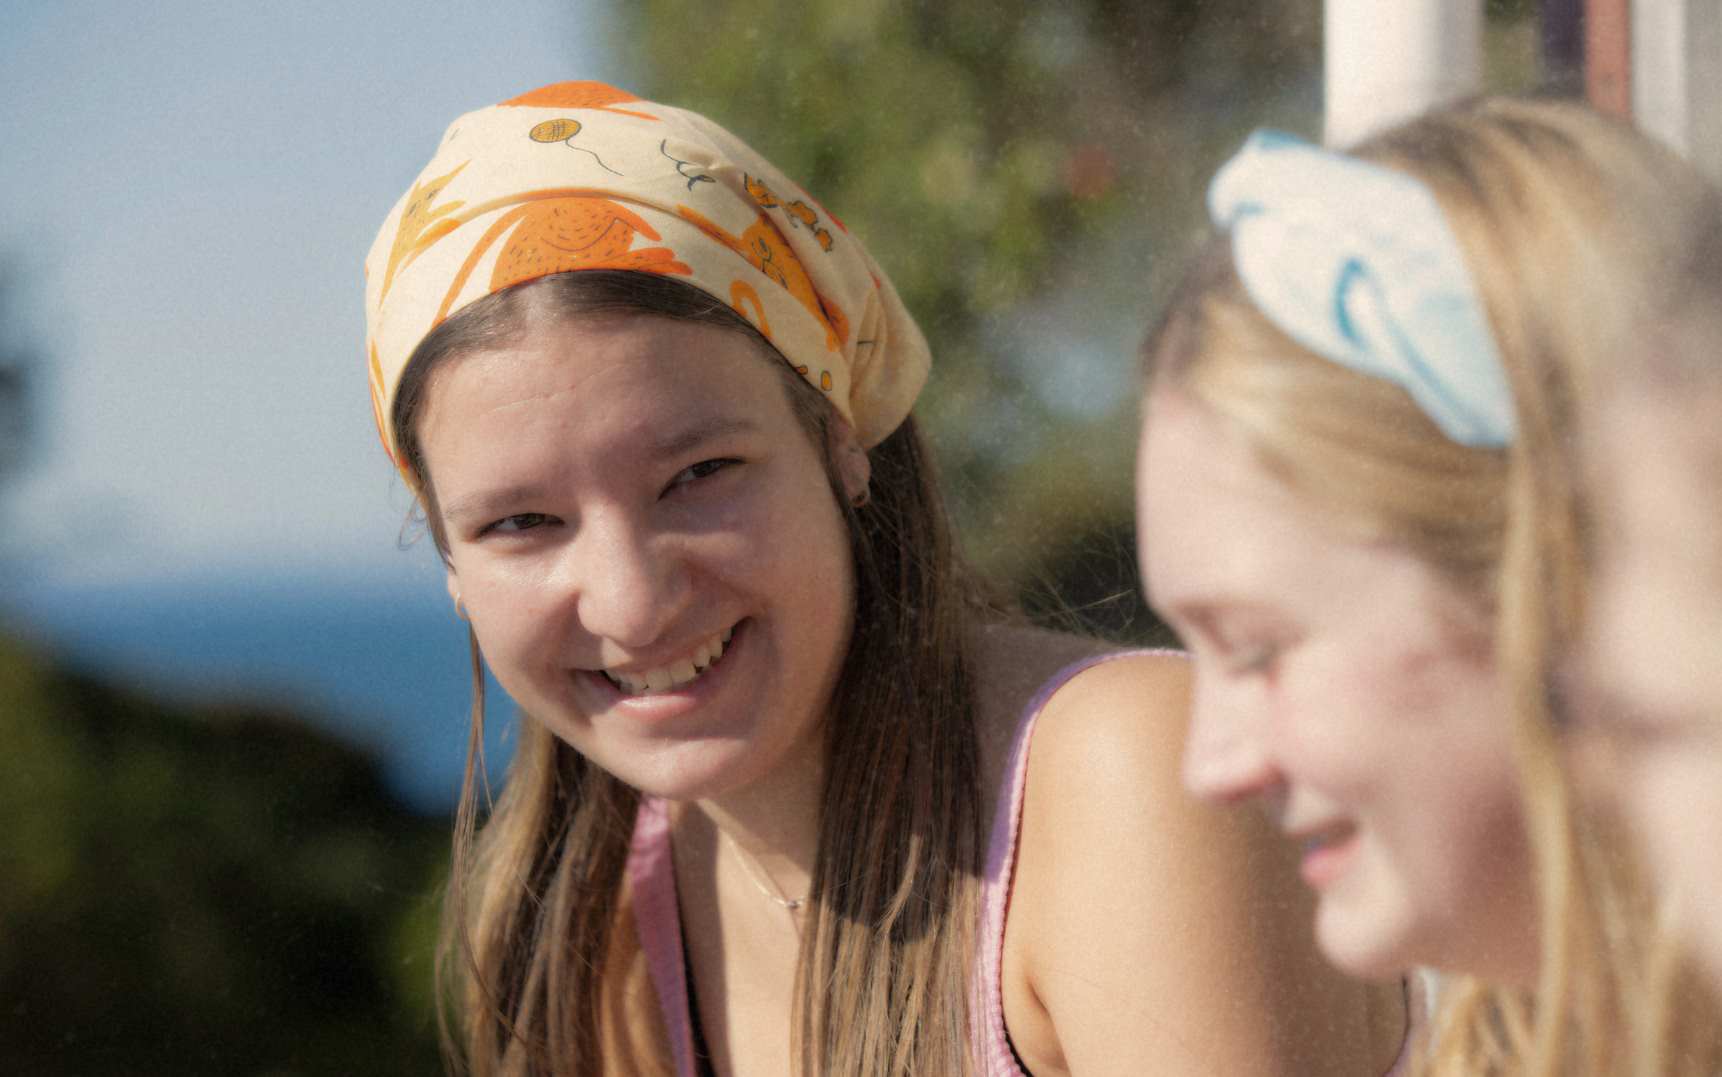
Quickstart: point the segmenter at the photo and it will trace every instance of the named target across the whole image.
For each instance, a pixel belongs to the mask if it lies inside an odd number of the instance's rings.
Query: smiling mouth
[[[726,651],[735,625],[703,641],[688,655],[677,661],[663,666],[641,671],[624,671],[605,669],[601,671],[606,680],[625,695],[642,696],[669,692],[682,688],[696,680],[716,664]]]
[[[1303,854],[1307,856],[1339,844],[1347,840],[1355,834],[1356,828],[1354,823],[1343,821],[1333,823],[1310,832],[1295,837]]]

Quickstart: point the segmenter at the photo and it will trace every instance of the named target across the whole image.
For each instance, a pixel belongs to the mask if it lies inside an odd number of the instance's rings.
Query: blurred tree
[[[799,0],[706,4],[651,0],[631,7],[648,93],[712,113],[798,178],[865,238],[922,322],[936,354],[933,386],[919,409],[939,450],[971,556],[989,573],[1024,592],[1038,612],[1067,602],[1082,621],[1127,633],[1150,630],[1135,597],[1129,521],[1135,377],[1130,353],[1153,313],[1154,293],[1199,233],[1204,179],[1251,127],[1265,120],[1308,131],[1316,124],[1319,88],[1319,0],[1265,6],[1244,0],[1087,0],[1050,6],[1033,0],[954,0],[908,4],[883,0]]]
[[[0,1048],[7,1072],[35,1074],[425,1074],[438,1068],[430,979],[436,886],[443,873],[448,822],[409,813],[387,792],[374,760],[283,715],[231,707],[185,712],[56,669],[14,644],[0,642],[0,858]]]
[[[1031,608],[1045,609],[1049,586],[1092,625],[1143,638],[1157,629],[1136,598],[1130,519],[1136,389],[1133,353],[1206,225],[1202,198],[1207,179],[1250,129],[1266,124],[1314,134],[1320,122],[1321,0],[1153,0],[646,0],[618,7],[625,56],[642,75],[635,91],[711,114],[765,153],[863,236],[922,323],[936,354],[932,388],[918,408],[939,450],[971,556],[990,574],[1028,593]],[[1524,86],[1499,72],[1523,66],[1522,32],[1510,47],[1490,46],[1491,85]],[[1530,0],[1491,0],[1497,28],[1529,22]]]

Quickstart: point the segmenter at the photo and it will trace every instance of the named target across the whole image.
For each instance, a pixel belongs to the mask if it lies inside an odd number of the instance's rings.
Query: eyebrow
[[[760,428],[756,422],[747,418],[723,416],[712,416],[698,420],[687,426],[670,432],[651,441],[645,449],[652,458],[663,458],[681,455],[709,441],[742,434],[757,433]]]
[[[463,497],[441,505],[441,514],[447,520],[462,520],[470,517],[489,516],[499,512],[504,507],[537,499],[543,495],[543,488],[536,484],[519,484],[495,490],[487,490]]]
[[[651,439],[643,449],[648,459],[661,459],[683,455],[708,442],[726,437],[757,432],[761,427],[751,419],[716,416],[701,420]],[[522,483],[494,490],[484,490],[444,503],[440,509],[445,519],[454,520],[493,515],[512,505],[543,499],[547,492],[542,485],[535,483]]]

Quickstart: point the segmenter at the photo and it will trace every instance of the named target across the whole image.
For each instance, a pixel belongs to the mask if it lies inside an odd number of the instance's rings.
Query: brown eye
[[[522,513],[505,517],[488,525],[482,530],[480,534],[503,533],[515,533],[527,531],[542,526],[549,521],[549,516],[539,513]]]
[[[669,489],[689,484],[708,477],[726,468],[740,463],[736,460],[727,458],[716,458],[696,463],[678,473],[671,481]]]

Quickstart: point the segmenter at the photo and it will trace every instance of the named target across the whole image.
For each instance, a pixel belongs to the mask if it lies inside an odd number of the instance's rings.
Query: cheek
[[[1403,729],[1395,723],[1397,687],[1374,671],[1371,656],[1354,645],[1316,643],[1306,645],[1303,653],[1287,663],[1280,679],[1270,690],[1272,739],[1285,769],[1296,780],[1303,780],[1345,800],[1356,800],[1370,795],[1392,780],[1391,768],[1402,752]]]
[[[457,552],[454,563],[470,625],[486,657],[494,662],[505,662],[524,655],[536,639],[544,637],[555,615],[553,592],[530,572],[519,566],[506,566],[474,559],[461,559]]]
[[[1722,885],[1722,749],[1712,744],[1699,748],[1689,745],[1667,746],[1647,752],[1648,758],[1621,769],[1622,797],[1632,814],[1634,823],[1652,855],[1661,880],[1705,901]]]
[[[751,569],[785,595],[827,594],[834,590],[847,590],[852,571],[847,528],[831,490],[822,473],[804,474],[770,491],[766,502],[748,515],[745,530]]]
[[[1350,644],[1316,648],[1278,687],[1274,710],[1276,735],[1287,770],[1358,807],[1373,806],[1414,821],[1425,807],[1473,798],[1492,804],[1513,801],[1515,784],[1510,745],[1492,673],[1445,648],[1383,649],[1357,640]]]

